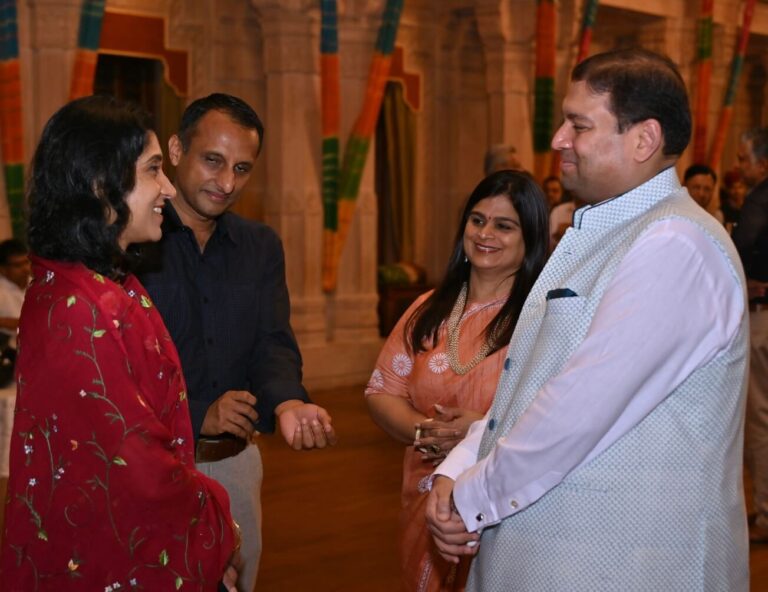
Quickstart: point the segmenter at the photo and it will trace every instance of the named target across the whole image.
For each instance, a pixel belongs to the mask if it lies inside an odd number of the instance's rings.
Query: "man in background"
[[[565,198],[570,196],[565,195],[562,184],[558,176],[552,175],[547,177],[542,181],[541,185],[547,200],[550,211],[562,203]]]
[[[27,249],[23,243],[16,239],[8,239],[0,242],[0,332],[4,337],[0,339],[3,348],[7,346],[16,349],[16,339],[18,323],[25,294],[31,275],[31,267]]]
[[[515,147],[509,144],[495,144],[487,150],[484,160],[484,174],[487,176],[494,172],[507,169],[521,171],[524,169],[517,156],[517,152]]]
[[[187,385],[198,469],[221,482],[230,494],[231,510],[242,531],[242,566],[237,588],[242,592],[253,591],[261,549],[260,489],[262,477],[262,459],[252,436],[278,429],[288,445],[297,450],[324,447],[337,441],[327,410],[310,403],[302,383],[301,356],[289,322],[290,304],[285,278],[284,251],[275,231],[263,224],[243,219],[230,211],[250,178],[263,141],[263,125],[254,110],[238,97],[218,93],[193,101],[183,113],[178,133],[169,140],[169,160],[176,168],[176,198],[165,205],[162,241],[148,246],[140,277],[161,314],[178,349]]]
[[[688,190],[689,194],[704,210],[709,211],[709,206],[714,195],[717,180],[717,176],[713,169],[707,165],[697,164],[693,164],[686,169],[683,180],[683,184]],[[723,222],[722,211],[718,210],[713,214],[722,224]]]
[[[768,542],[768,295],[765,290],[768,286],[768,128],[756,128],[742,134],[737,155],[739,169],[746,184],[751,188],[742,206],[739,223],[734,229],[732,237],[741,258],[747,278],[749,301],[750,339],[750,366],[748,398],[746,420],[745,458],[753,484],[755,515],[750,521],[750,541],[755,544]]]

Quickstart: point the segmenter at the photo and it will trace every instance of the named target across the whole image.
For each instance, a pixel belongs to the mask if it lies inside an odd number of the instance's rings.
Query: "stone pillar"
[[[265,168],[263,213],[265,222],[275,229],[282,239],[286,253],[286,273],[292,301],[292,325],[303,348],[324,343],[326,338],[324,311],[325,303],[320,288],[322,230],[321,203],[319,193],[320,108],[317,85],[318,73],[317,33],[317,15],[313,11],[297,6],[283,8],[281,2],[255,1],[263,34],[263,47],[266,99],[263,116],[267,130],[263,156]]]
[[[251,0],[260,18],[263,42],[266,107],[263,112],[269,135],[263,157],[265,161],[264,218],[278,232],[285,246],[287,278],[292,300],[292,323],[304,355],[306,383],[311,387],[328,387],[366,381],[379,349],[376,283],[376,217],[371,157],[363,179],[354,224],[344,249],[336,293],[326,296],[321,289],[322,252],[321,161],[321,112],[319,88],[319,13],[316,2],[300,1]],[[376,32],[354,18],[354,3],[348,3],[340,18],[342,125],[341,136],[343,144],[361,104]]]
[[[425,103],[425,109],[434,112],[430,130],[434,148],[426,164],[434,173],[434,183],[426,187],[423,197],[429,203],[423,210],[425,218],[416,226],[428,235],[432,252],[430,274],[431,281],[438,281],[444,272],[463,204],[469,194],[482,177],[483,158],[488,145],[488,96],[486,90],[486,71],[477,24],[472,13],[445,10],[439,23],[436,41],[437,55],[434,67],[435,88],[433,101]]]
[[[185,50],[188,54],[189,66],[188,102],[195,99],[221,89],[215,86],[213,59],[214,47],[213,18],[210,6],[205,6],[201,0],[171,0],[167,14],[168,24],[167,31],[169,47]]]
[[[529,0],[514,3],[515,15],[511,14],[513,3],[496,0],[475,0],[475,11],[486,62],[486,79],[489,109],[488,120],[488,134],[489,144],[508,143],[515,146],[522,164],[527,170],[533,170],[532,124],[533,114],[531,109],[532,77],[535,55],[532,50],[535,34],[536,2]]]
[[[328,302],[329,324],[334,341],[378,341],[378,317],[376,311],[378,297],[376,284],[377,256],[377,199],[374,186],[375,143],[372,139],[358,195],[354,221],[342,253],[337,290]],[[339,48],[341,67],[340,79],[341,91],[341,145],[343,151],[350,132],[362,108],[378,31],[385,2],[369,2],[358,0],[339,7]]]
[[[23,66],[22,82],[25,87],[24,98],[26,131],[25,136],[25,151],[31,155],[34,145],[49,117],[68,100],[71,76],[77,42],[81,2],[77,0],[27,0],[26,18],[28,18],[29,46],[22,49],[22,57],[29,57],[29,62]],[[20,39],[20,43],[25,43],[24,39]]]
[[[405,3],[397,39],[397,45],[403,47],[406,72],[419,74],[421,91],[421,109],[416,115],[416,166],[414,216],[415,229],[414,244],[414,261],[426,268],[428,282],[434,282],[444,270],[446,248],[443,240],[432,230],[436,227],[434,214],[442,209],[437,205],[443,201],[437,198],[435,188],[442,185],[445,179],[436,169],[444,159],[441,152],[445,147],[435,136],[444,126],[445,120],[441,120],[435,107],[438,103],[437,88],[438,81],[437,64],[439,59],[436,50],[441,33],[446,27],[444,12],[436,15],[435,4],[430,0],[410,0]]]
[[[578,57],[581,29],[585,0],[563,0],[557,10],[556,36],[557,42],[555,85],[554,127],[553,134],[562,118],[562,102],[570,84],[570,77]]]

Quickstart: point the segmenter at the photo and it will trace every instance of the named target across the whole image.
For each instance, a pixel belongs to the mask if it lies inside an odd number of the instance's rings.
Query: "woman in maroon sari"
[[[70,590],[215,590],[227,569],[227,583],[233,582],[230,564],[238,535],[228,510],[228,497],[219,484],[194,470],[193,441],[183,378],[175,348],[144,287],[126,270],[135,253],[131,244],[160,239],[163,201],[176,193],[162,170],[162,153],[157,139],[138,110],[106,97],[88,97],[67,104],[50,119],[34,156],[29,194],[30,208],[29,244],[34,278],[27,292],[19,327],[16,401],[3,539],[0,551],[0,579],[3,591]]]

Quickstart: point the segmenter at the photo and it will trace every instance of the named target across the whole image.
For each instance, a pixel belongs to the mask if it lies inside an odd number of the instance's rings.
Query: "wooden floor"
[[[264,550],[256,592],[283,592],[305,590],[316,592],[397,592],[396,529],[402,454],[402,447],[394,443],[369,421],[362,396],[363,387],[313,393],[313,400],[327,408],[334,418],[340,440],[334,449],[295,454],[273,437],[263,437],[260,444],[265,464],[263,495],[264,527]],[[752,578],[750,592],[768,592],[768,545],[753,548],[750,559]]]
[[[275,437],[265,435],[260,443],[265,465],[263,496],[264,523],[263,527],[264,547],[257,592],[293,592],[301,590],[316,592],[397,592],[396,535],[402,448],[383,434],[369,420],[362,398],[362,387],[313,394],[313,399],[331,411],[340,437],[339,445],[329,450],[298,453],[290,450]],[[752,574],[751,592],[768,592],[768,545],[753,548],[750,559]],[[0,478],[0,500],[4,497],[5,482]]]

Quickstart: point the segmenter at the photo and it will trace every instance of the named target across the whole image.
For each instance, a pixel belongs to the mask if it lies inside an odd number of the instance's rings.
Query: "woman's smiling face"
[[[502,194],[480,200],[471,211],[465,226],[463,242],[464,251],[472,266],[476,270],[497,272],[500,278],[512,275],[519,269],[525,256],[525,245],[519,216],[510,199]]]
[[[162,170],[162,152],[157,137],[154,132],[149,132],[145,149],[139,157],[136,163],[135,183],[134,187],[125,199],[130,211],[130,217],[126,226],[118,240],[120,246],[124,251],[130,244],[151,241],[159,241],[162,235],[161,226],[163,219],[162,210],[165,200],[175,196],[175,188]]]

